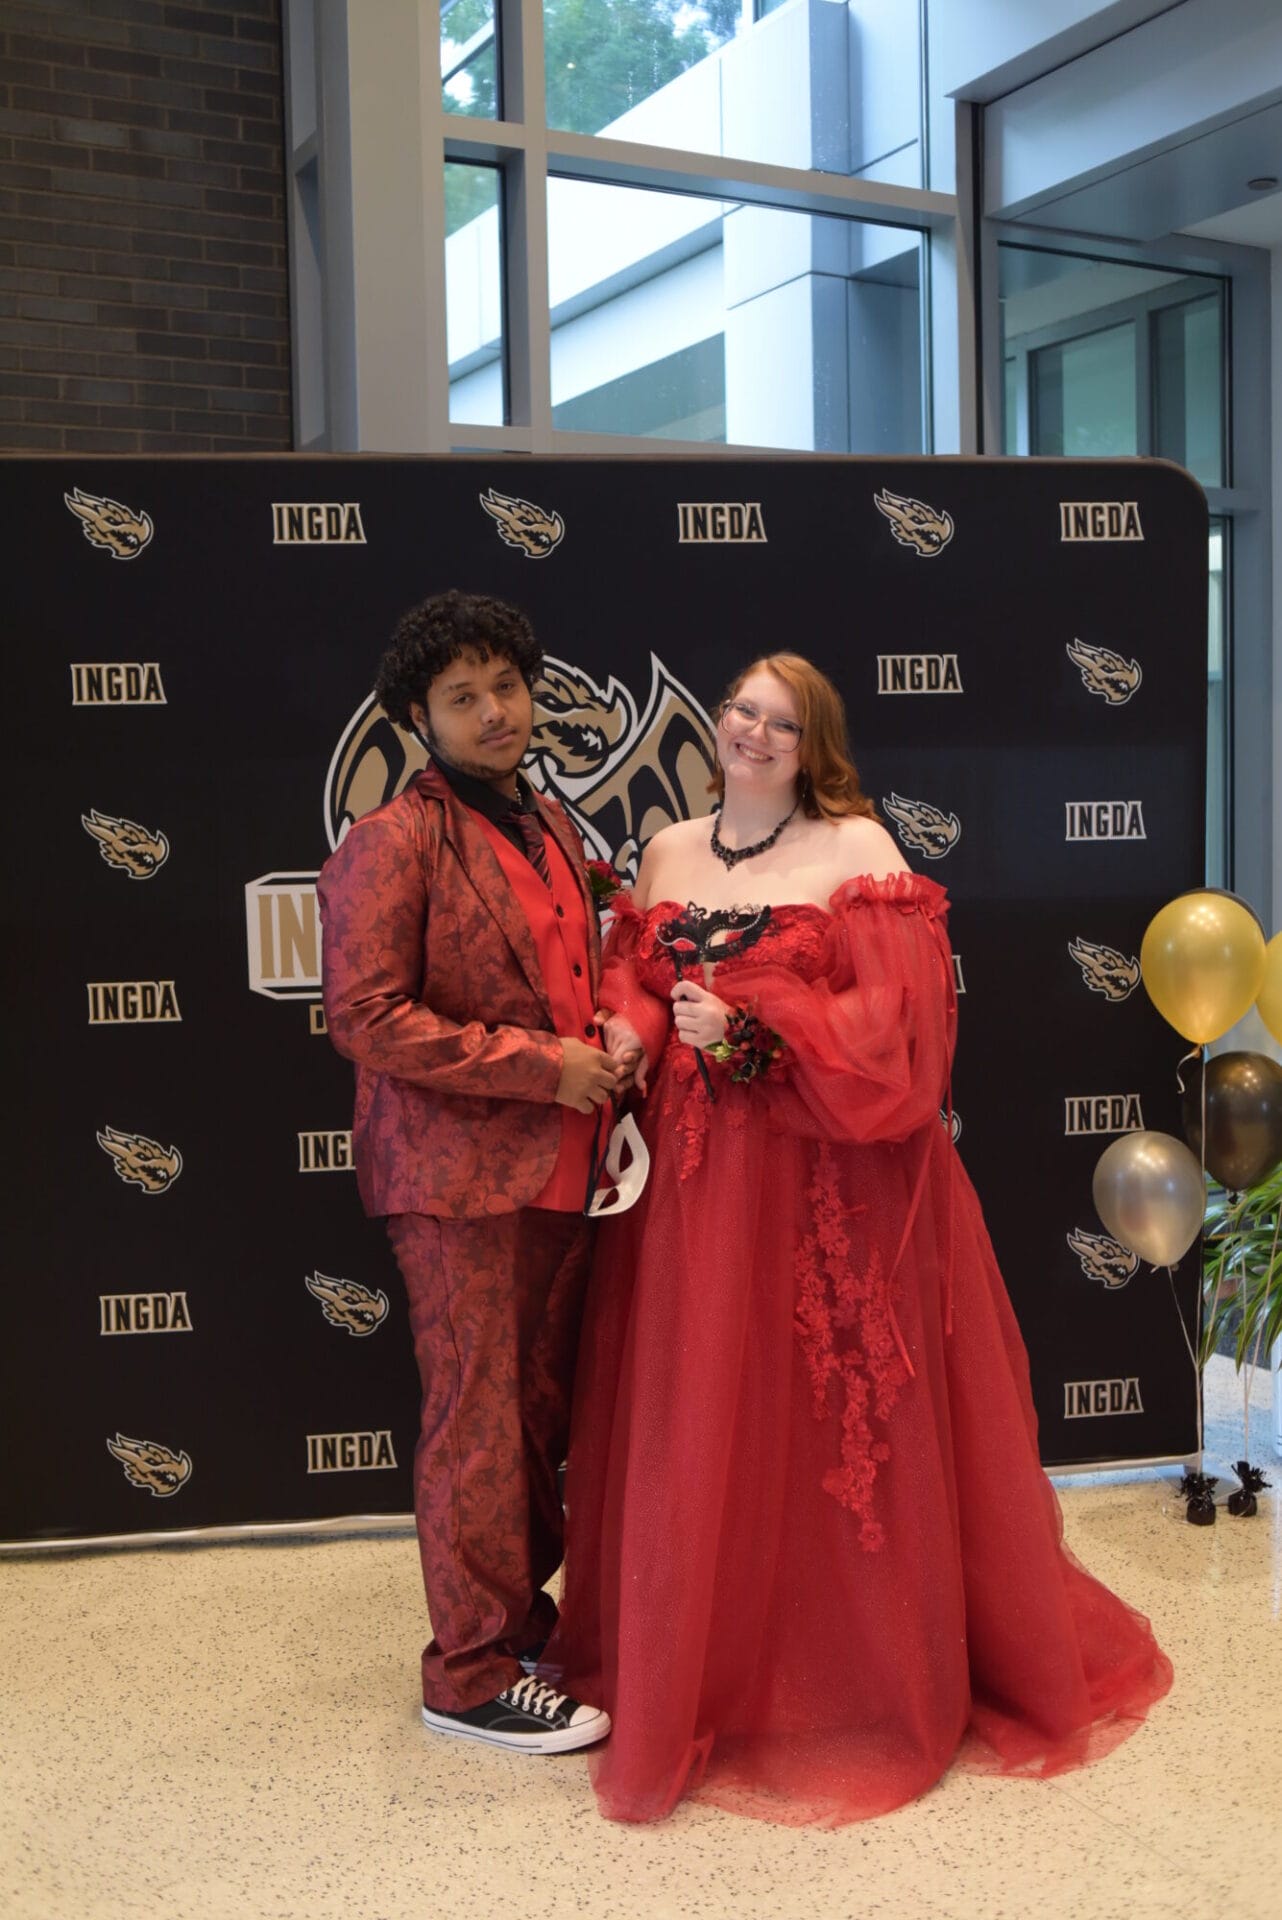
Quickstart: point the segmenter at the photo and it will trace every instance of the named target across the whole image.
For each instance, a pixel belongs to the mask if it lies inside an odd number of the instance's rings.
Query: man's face
[[[533,718],[531,692],[514,663],[502,655],[492,655],[484,662],[469,648],[435,677],[427,689],[426,710],[416,703],[410,708],[416,724],[447,761],[469,775],[492,782],[509,779],[519,766],[529,744]]]

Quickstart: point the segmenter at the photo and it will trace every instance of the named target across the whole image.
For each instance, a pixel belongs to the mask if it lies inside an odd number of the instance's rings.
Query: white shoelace
[[[555,1715],[567,1697],[532,1676],[528,1676],[505,1690],[505,1697],[521,1710],[550,1721]]]

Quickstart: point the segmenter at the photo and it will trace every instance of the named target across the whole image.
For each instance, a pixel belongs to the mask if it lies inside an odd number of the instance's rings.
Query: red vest
[[[515,847],[502,830],[478,813],[473,816],[490,841],[530,926],[558,1037],[577,1037],[600,1048],[601,1041],[593,1019],[586,911],[570,865],[550,832],[543,833],[552,887],[540,878],[526,855]],[[577,1212],[583,1209],[599,1114],[586,1115],[561,1106],[561,1143],[555,1166],[545,1186],[528,1204],[543,1209]]]

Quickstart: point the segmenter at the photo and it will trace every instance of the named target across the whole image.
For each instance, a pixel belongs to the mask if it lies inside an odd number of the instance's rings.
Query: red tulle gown
[[[942,1120],[957,1018],[943,888],[907,872],[844,883],[829,903],[711,914],[665,901],[642,914],[622,899],[610,940],[602,1003],[632,1019],[655,1063],[640,1121],[653,1162],[647,1190],[634,1209],[602,1224],[587,1311],[567,1483],[567,1562],[562,1617],[542,1669],[573,1695],[607,1707],[615,1727],[591,1763],[602,1812],[627,1821],[662,1817],[685,1795],[774,1820],[834,1824],[882,1813],[923,1793],[952,1763],[1046,1776],[1098,1756],[1129,1735],[1172,1675],[1146,1620],[1089,1575],[1064,1549],[1058,1503],[1039,1465],[1026,1356],[973,1192]],[[708,1062],[715,1103],[671,1027],[669,994],[677,969],[702,984],[711,959],[716,993],[753,1011],[782,1037],[785,1052],[762,1078],[735,1085],[729,1066]]]

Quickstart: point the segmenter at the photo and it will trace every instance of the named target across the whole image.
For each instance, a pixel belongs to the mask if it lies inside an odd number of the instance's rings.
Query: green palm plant
[[[1242,1317],[1235,1336],[1235,1363],[1238,1369],[1262,1354],[1266,1363],[1282,1330],[1282,1162],[1262,1182],[1240,1193],[1230,1194],[1210,1182],[1203,1246],[1203,1313],[1199,1361],[1204,1366],[1240,1309]]]

